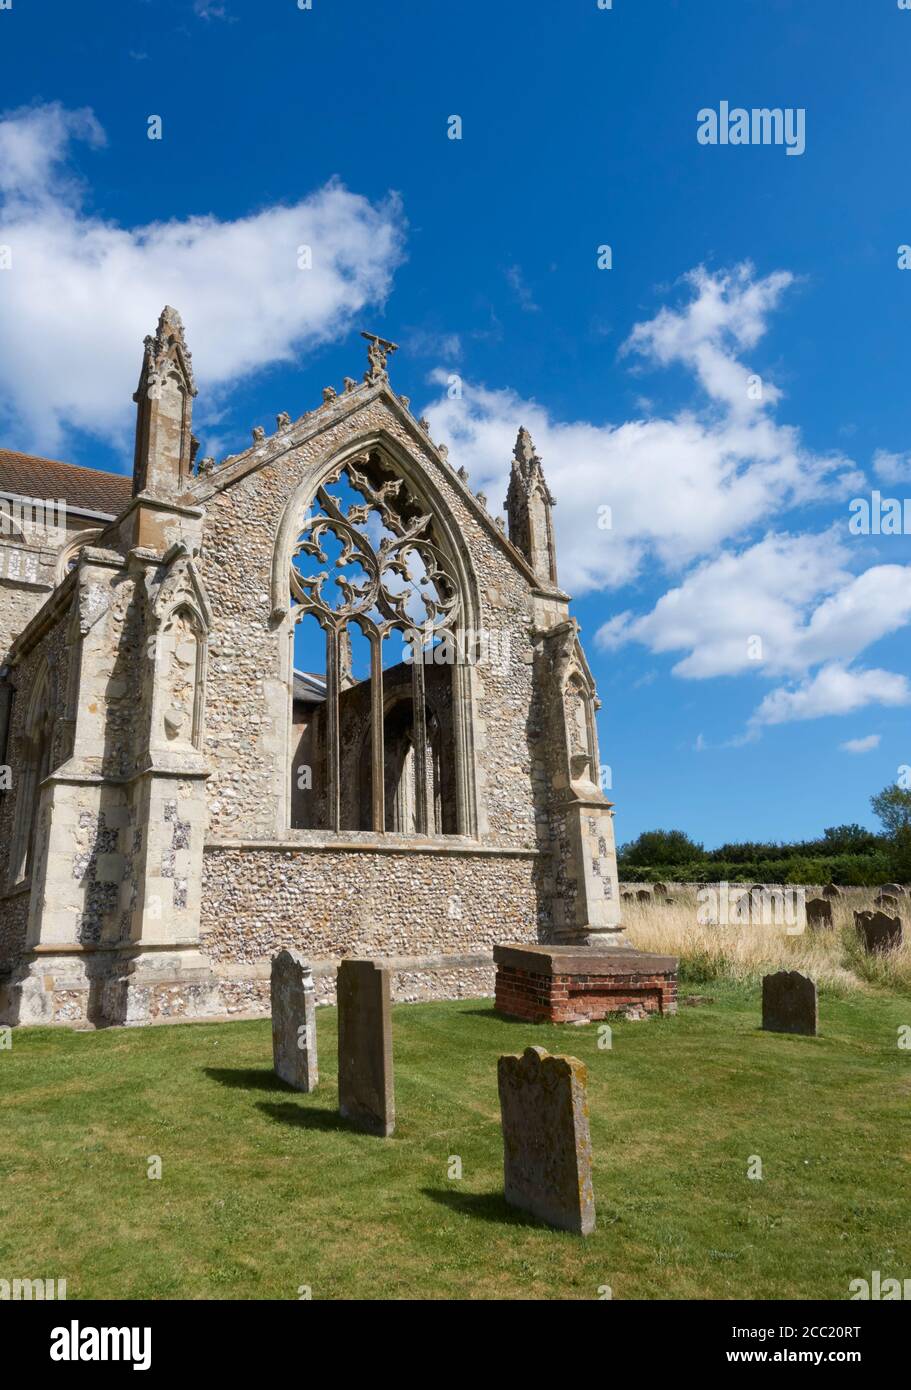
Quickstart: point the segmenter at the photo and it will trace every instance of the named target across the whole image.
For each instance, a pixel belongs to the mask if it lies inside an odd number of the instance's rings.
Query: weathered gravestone
[[[763,977],[762,996],[762,1029],[769,1031],[815,1036],[818,1029],[817,987],[813,980],[795,971],[782,971]]]
[[[283,949],[273,958],[271,973],[271,1004],[274,1071],[278,1077],[298,1090],[309,1092],[316,1088],[318,1078],[314,987],[311,967],[299,953],[293,950]]]
[[[652,902],[652,895],[649,889],[641,889],[636,891],[636,897],[639,902]]]
[[[361,1131],[382,1136],[393,1134],[395,1121],[392,1047],[390,971],[371,959],[343,959],[338,969],[337,982],[339,1067],[339,1108],[341,1116]]]
[[[882,911],[854,911],[855,926],[863,941],[865,949],[869,952],[879,952],[893,949],[902,943],[902,923],[900,915],[890,916]]]
[[[656,882],[653,886],[653,891],[656,898],[666,899],[668,896],[668,887],[662,882]]]
[[[522,1055],[502,1055],[498,1060],[498,1083],[504,1151],[505,1201],[557,1228],[586,1236],[594,1230],[595,1220],[586,1066],[574,1057],[548,1054],[543,1048],[529,1046]]]
[[[904,889],[900,885],[893,883],[888,883],[880,886],[879,891],[879,895],[888,895],[898,897],[903,895]]]
[[[829,899],[838,899],[841,895],[840,889],[833,883],[828,883],[822,890],[823,896]]]
[[[833,927],[833,916],[831,903],[829,899],[821,897],[807,900],[805,907],[807,927],[811,928],[828,927]]]
[[[877,908],[882,909],[898,908],[900,905],[899,898],[896,894],[887,893],[881,890],[874,898],[874,902]]]

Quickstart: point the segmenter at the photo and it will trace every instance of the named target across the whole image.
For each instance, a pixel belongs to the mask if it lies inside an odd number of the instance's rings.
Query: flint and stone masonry
[[[269,1012],[271,959],[282,949],[299,951],[312,965],[317,1002],[332,1000],[336,964],[345,955],[384,957],[396,1000],[490,995],[497,944],[622,946],[612,807],[600,789],[595,689],[567,594],[558,586],[550,488],[528,431],[518,432],[503,518],[494,516],[389,383],[388,360],[396,346],[367,333],[367,371],[298,416],[280,413],[272,433],[257,424],[249,449],[219,461],[198,458],[191,417],[197,390],[181,317],[168,306],[143,346],[132,479],[0,450],[0,494],[60,499],[66,504],[63,530],[0,536],[0,764],[9,765],[12,785],[0,792],[0,1020],[11,1023],[144,1024],[164,1019]],[[298,638],[308,624],[323,642],[319,657],[301,666]],[[356,627],[370,650],[369,670],[353,670],[351,634]]]

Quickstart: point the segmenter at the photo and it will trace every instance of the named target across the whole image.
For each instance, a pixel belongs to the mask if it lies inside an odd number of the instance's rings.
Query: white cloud
[[[766,675],[803,674],[824,661],[850,661],[871,644],[911,621],[911,566],[879,565],[853,577],[847,569],[850,551],[833,531],[817,535],[771,535],[739,552],[727,551],[695,568],[679,586],[665,593],[650,612],[639,617],[623,612],[602,626],[595,637],[601,647],[614,649],[631,640],[645,644],[652,652],[687,652],[673,669],[675,675],[698,679],[759,669]]]
[[[303,348],[336,336],[365,305],[383,303],[402,254],[404,220],[396,197],[375,205],[334,181],[287,206],[272,206],[230,222],[202,215],[125,228],[85,210],[81,186],[65,172],[64,162],[73,138],[98,146],[105,138],[92,113],[53,105],[14,111],[0,121],[0,239],[12,249],[12,270],[3,273],[3,295],[0,299],[0,420],[21,447],[59,453],[70,426],[122,441],[132,420],[131,397],[139,371],[142,337],[153,330],[165,302],[179,307],[186,326],[198,382],[212,393],[266,364],[294,359]],[[313,269],[298,269],[298,246],[311,246]]]
[[[872,464],[874,472],[879,480],[886,482],[904,482],[911,481],[911,453],[899,454],[879,449],[874,454]]]
[[[555,419],[545,407],[510,390],[464,382],[462,398],[450,399],[445,390],[425,409],[435,437],[449,442],[453,464],[464,466],[497,506],[504,496],[518,424],[530,428],[558,503],[555,514],[561,581],[575,594],[626,584],[637,577],[652,556],[668,568],[679,569],[800,503],[851,495],[864,481],[853,463],[839,454],[820,455],[804,447],[798,429],[775,422],[770,407],[778,395],[766,385],[763,401],[750,399],[746,383],[749,373],[734,355],[739,347],[753,346],[766,327],[766,318],[793,277],[783,273],[756,280],[748,266],[728,275],[712,276],[701,270],[688,278],[691,302],[676,314],[666,310],[632,330],[627,349],[656,363],[685,361],[709,394],[709,408],[702,416],[686,410],[671,418],[654,417],[613,425]],[[611,507],[612,529],[598,528],[599,506]],[[432,379],[444,386],[448,374],[440,368]]]
[[[881,734],[873,734],[866,736],[848,740],[839,745],[840,751],[856,754],[862,754],[866,752],[875,750],[881,742]]]
[[[747,261],[728,273],[711,274],[702,266],[683,277],[695,294],[681,310],[662,309],[653,320],[635,325],[623,351],[640,353],[663,366],[679,362],[694,372],[707,394],[737,415],[756,414],[763,404],[776,404],[781,392],[770,382],[761,382],[761,395],[756,396],[755,373],[737,359],[739,351],[754,348],[765,332],[770,313],[777,308],[784,291],[794,283],[794,276],[788,272],[776,272],[757,280],[753,266]]]
[[[871,704],[899,706],[911,703],[911,684],[906,676],[877,669],[848,669],[837,662],[821,667],[814,676],[795,687],[775,689],[764,698],[751,720],[752,727],[818,718],[823,716],[848,714]]]

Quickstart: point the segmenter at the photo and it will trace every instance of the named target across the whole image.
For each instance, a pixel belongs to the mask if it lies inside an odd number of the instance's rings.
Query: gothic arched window
[[[462,607],[458,576],[437,533],[433,518],[377,449],[341,464],[321,485],[292,547],[290,582],[292,617],[297,628],[320,626],[319,648],[311,642],[307,658],[295,642],[293,826],[426,835],[456,833],[453,664],[459,660],[457,638]]]

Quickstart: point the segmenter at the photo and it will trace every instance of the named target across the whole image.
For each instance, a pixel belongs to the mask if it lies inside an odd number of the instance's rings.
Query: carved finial
[[[438,452],[444,461],[448,461],[448,455],[449,453],[448,446],[443,443],[441,443],[437,446]]]
[[[410,406],[410,397],[401,393],[398,398],[401,403],[405,408],[407,410]]]
[[[545,479],[541,461],[528,430],[523,426],[518,431],[505,506],[509,518],[508,535],[513,544],[523,553],[543,583],[557,584],[555,547],[551,512],[555,502]]]
[[[467,481],[469,475],[467,471],[463,465],[457,471],[457,476],[463,481]]]
[[[540,462],[529,431],[524,426],[519,429],[514,452],[515,457],[518,462],[526,467],[536,460]]]
[[[428,434],[430,430],[430,424],[426,417],[421,417],[418,422],[421,429],[422,429]]]
[[[479,491],[476,495],[476,499],[480,505],[485,509],[487,508],[487,499],[486,495],[483,491]]]
[[[148,335],[143,339],[145,351],[139,387],[133,398],[138,404],[143,387],[150,400],[160,399],[166,374],[176,367],[182,376],[188,393],[195,397],[197,393],[192,368],[192,355],[187,346],[181,317],[177,310],[166,304],[160,315],[155,335]]]
[[[329,403],[337,399],[338,392],[332,386],[328,386],[323,389],[322,395],[324,404]]]
[[[371,384],[388,380],[387,361],[388,356],[398,350],[398,345],[370,333],[362,331],[361,336],[368,341],[368,360],[369,364],[364,380]]]
[[[505,521],[502,515],[498,515],[494,518],[497,529],[501,532],[505,533]]]
[[[356,389],[357,385],[356,379],[346,376],[343,383],[346,395]]]
[[[203,458],[200,462],[198,470],[199,475],[204,476],[209,474],[215,469],[215,460],[213,456],[208,456]]]
[[[276,424],[278,431],[287,428],[291,425],[291,420],[290,415],[286,412],[281,412],[276,417]]]
[[[260,443],[264,441],[265,437],[265,431],[263,426],[255,426],[252,430],[252,435],[254,443]]]

